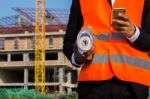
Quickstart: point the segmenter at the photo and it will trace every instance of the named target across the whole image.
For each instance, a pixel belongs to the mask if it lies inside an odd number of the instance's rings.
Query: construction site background
[[[77,99],[77,96],[75,92],[76,90],[77,82],[77,78],[79,71],[80,70],[74,67],[73,67],[66,57],[64,55],[62,51],[63,43],[63,37],[64,37],[67,24],[69,16],[69,10],[67,9],[51,9],[47,8],[46,11],[46,51],[45,55],[46,63],[46,84],[45,82],[46,90],[46,95],[42,96],[39,92],[35,91],[34,82],[34,53],[35,45],[34,47],[35,40],[34,35],[35,37],[35,21],[34,23],[35,17],[35,9],[33,8],[14,8],[12,9],[18,13],[18,14],[13,16],[9,16],[0,18],[0,99],[56,99]]]
[[[35,48],[35,9],[33,8],[14,8],[12,9],[18,13],[18,14],[13,16],[1,17],[0,20],[0,99],[20,99],[20,97],[28,97],[23,99],[30,99],[30,97],[34,97],[34,99],[41,99],[36,97],[41,97],[41,96],[36,90],[35,85],[34,74]],[[66,94],[67,97],[71,97],[70,93],[74,93],[76,89],[78,70],[77,68],[73,67],[69,61],[65,56],[62,51],[63,43],[63,38],[65,34],[66,27],[68,20],[69,14],[69,10],[67,9],[61,9],[47,8],[46,11],[46,17],[45,46],[45,68],[46,66],[45,75],[45,82],[46,94],[45,99],[50,93],[50,95],[54,94],[56,96],[52,96],[54,97],[61,94],[61,95]],[[71,99],[73,98],[68,98]]]

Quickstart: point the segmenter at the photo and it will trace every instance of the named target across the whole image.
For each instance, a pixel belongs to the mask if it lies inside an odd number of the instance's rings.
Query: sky
[[[31,8],[29,7],[34,8],[35,6],[35,0],[0,0],[0,17],[8,16],[12,15],[16,15],[17,13],[11,9],[14,7],[18,7]],[[49,8],[63,8],[70,9],[70,8],[72,1],[73,0],[46,0],[46,7]]]

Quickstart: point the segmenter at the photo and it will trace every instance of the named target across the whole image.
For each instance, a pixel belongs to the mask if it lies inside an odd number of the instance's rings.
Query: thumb
[[[86,58],[88,61],[91,61],[93,57],[94,52],[92,51],[91,51]]]

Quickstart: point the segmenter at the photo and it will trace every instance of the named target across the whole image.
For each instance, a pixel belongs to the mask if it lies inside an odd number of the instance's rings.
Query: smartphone
[[[113,8],[113,19],[118,19],[118,17],[119,13],[126,14],[126,9],[124,8]]]

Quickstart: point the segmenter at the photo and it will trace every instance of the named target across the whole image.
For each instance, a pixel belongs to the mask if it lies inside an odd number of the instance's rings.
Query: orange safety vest
[[[116,31],[111,27],[112,15],[112,8],[120,8],[121,7],[126,8],[126,13],[127,15],[130,19],[137,27],[141,27],[141,25],[142,13],[144,4],[144,0],[115,0],[113,7],[108,3],[108,0],[78,0],[80,1],[82,16],[83,14],[83,23],[84,21],[82,28],[89,26],[93,27],[92,28],[92,31],[94,51],[94,55],[91,64],[87,64],[81,68],[81,69],[78,81],[96,81],[107,80],[115,76],[121,80],[126,81],[138,83],[150,86],[150,60],[146,52],[143,52],[134,48],[130,45],[128,40],[122,35]]]

